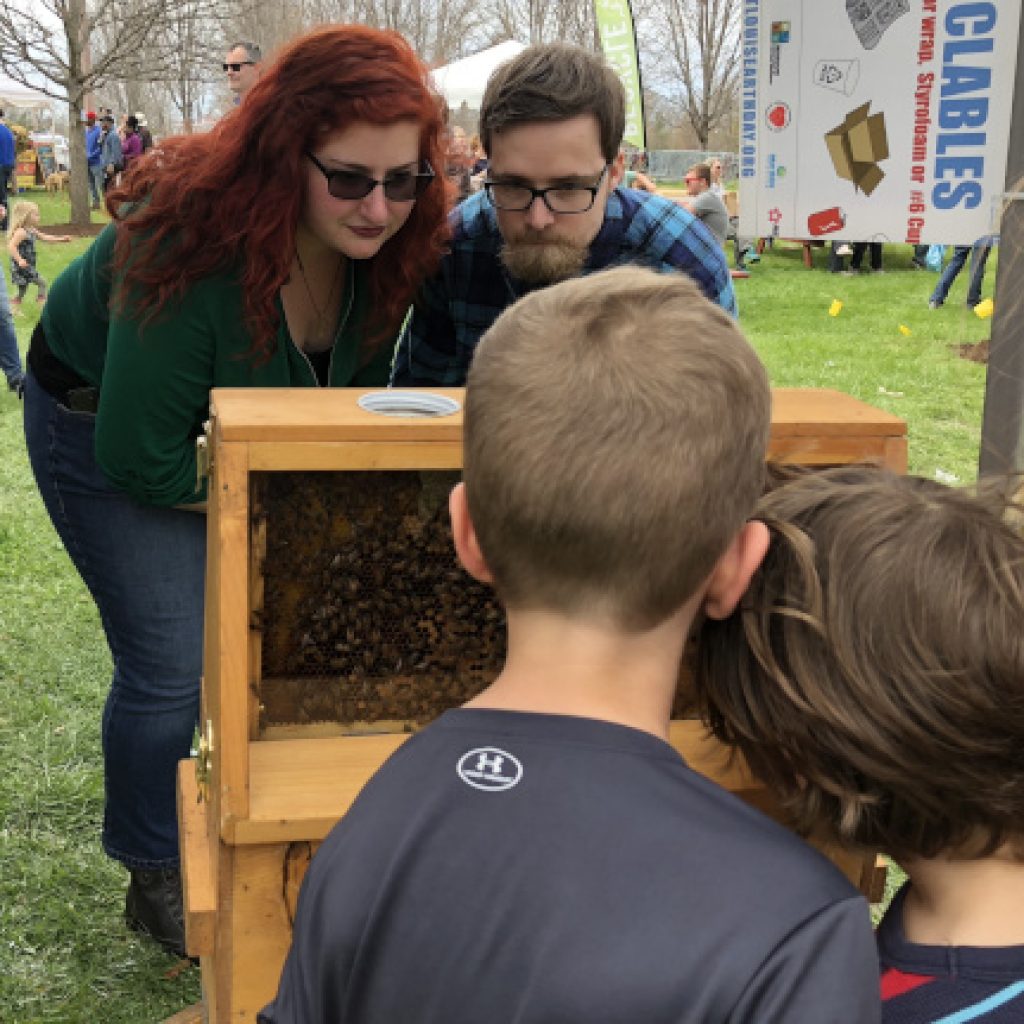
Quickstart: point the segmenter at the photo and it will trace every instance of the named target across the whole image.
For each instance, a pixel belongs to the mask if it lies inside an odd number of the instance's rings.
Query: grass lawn
[[[956,347],[989,338],[992,320],[979,320],[965,304],[968,270],[959,275],[943,307],[931,311],[926,303],[938,277],[934,272],[911,269],[909,246],[886,246],[883,259],[885,273],[848,276],[828,274],[825,250],[815,251],[815,270],[804,268],[799,248],[779,242],[751,271],[751,278],[735,282],[744,328],[767,365],[773,384],[782,387],[828,387],[843,391],[905,419],[908,423],[910,471],[929,476],[951,474],[964,483],[976,479],[986,367],[959,357]],[[983,295],[993,295],[996,259],[989,260]],[[828,315],[835,299],[843,303],[838,317]]]
[[[32,481],[22,442],[19,401],[5,391],[0,396],[0,936],[0,1024],[37,1022],[135,1024],[159,1021],[199,999],[198,971],[178,972],[176,962],[127,932],[121,921],[126,872],[103,856],[98,840],[102,806],[99,724],[110,666],[95,609],[50,526]],[[929,312],[926,301],[936,275],[909,269],[909,248],[896,246],[886,249],[886,274],[850,278],[802,268],[798,250],[778,244],[738,287],[742,322],[778,386],[834,386],[909,420],[911,470],[929,475],[939,472],[967,481],[975,477],[985,368],[957,357],[954,347],[988,337],[990,321],[980,321],[962,307],[966,280],[958,281],[945,308]],[[49,280],[89,243],[84,239],[68,244],[38,244],[40,272]],[[42,208],[44,226],[69,220],[67,197],[32,193]],[[17,322],[23,347],[38,316],[33,289]],[[984,294],[991,295],[996,261],[992,259]],[[827,313],[836,298],[845,304],[838,318]]]
[[[145,1024],[161,1020],[199,999],[198,970],[177,971],[178,963],[125,929],[121,918],[127,872],[102,854],[99,842],[103,789],[99,732],[100,715],[111,668],[96,610],[49,523],[32,479],[22,438],[20,402],[4,388],[0,398],[0,810],[0,1024],[97,1024]],[[86,237],[66,244],[37,244],[39,271],[49,282],[91,243]],[[40,204],[43,226],[67,223],[71,212],[66,194],[50,195],[39,191],[22,196]],[[16,321],[23,350],[39,315],[33,286]],[[9,284],[9,261],[3,260]]]

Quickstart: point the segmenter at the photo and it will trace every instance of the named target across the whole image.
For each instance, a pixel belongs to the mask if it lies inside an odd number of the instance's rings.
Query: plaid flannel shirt
[[[513,279],[498,259],[502,241],[494,208],[483,191],[469,198],[452,212],[453,238],[436,276],[422,287],[397,344],[391,379],[393,385],[463,386],[477,342],[505,308],[532,289]],[[653,194],[620,188],[610,194],[603,223],[590,248],[583,274],[625,264],[646,266],[659,271],[681,270],[693,278],[707,297],[735,316],[738,308],[723,250],[700,221],[675,203]]]

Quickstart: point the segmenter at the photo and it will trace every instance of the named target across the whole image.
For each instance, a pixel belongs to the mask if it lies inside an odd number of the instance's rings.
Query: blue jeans
[[[6,278],[2,270],[0,270],[0,367],[6,378],[8,385],[13,388],[19,386],[24,375],[17,337],[11,311]]]
[[[94,206],[100,206],[102,203],[104,192],[105,169],[101,163],[88,165],[88,176],[91,199]]]
[[[984,236],[971,246],[955,246],[953,255],[940,277],[930,298],[931,303],[942,304],[946,298],[954,280],[962,269],[970,254],[971,259],[970,278],[966,302],[971,308],[980,302],[985,268],[993,241],[992,236]]]
[[[5,212],[0,219],[0,230],[6,231],[8,224],[9,205],[8,200],[8,195],[15,169],[15,165],[2,165],[0,168],[0,203],[4,208]],[[18,189],[15,186],[15,195]]]
[[[202,658],[206,515],[140,504],[114,488],[94,461],[94,414],[69,411],[43,390],[30,370],[26,378],[24,418],[27,449],[40,494],[59,536],[98,607],[113,661],[113,677],[101,720],[105,776],[104,850],[130,868],[176,867],[179,855],[175,800],[175,776],[177,760],[187,757],[198,716]]]

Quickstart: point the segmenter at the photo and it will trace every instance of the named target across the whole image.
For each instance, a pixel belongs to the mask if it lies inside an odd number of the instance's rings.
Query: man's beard
[[[549,284],[579,276],[582,271],[588,252],[588,246],[581,246],[565,241],[529,241],[521,239],[506,241],[500,252],[500,260],[514,278],[527,284],[538,285]]]

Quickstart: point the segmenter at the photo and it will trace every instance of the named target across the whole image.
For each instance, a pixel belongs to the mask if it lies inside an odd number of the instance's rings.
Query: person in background
[[[115,183],[117,176],[124,166],[120,135],[114,128],[114,118],[112,112],[107,109],[100,119],[101,127],[100,147],[101,151],[101,164],[104,175],[103,189],[105,194]]]
[[[101,142],[102,136],[102,130],[97,121],[97,117],[95,111],[88,111],[86,117],[86,124],[85,139],[89,186],[92,204],[92,209],[96,210],[100,208],[103,193],[104,173]]]
[[[12,315],[6,281],[0,269],[0,370],[4,374],[8,389],[21,396],[24,385],[24,373],[14,321]],[[6,208],[0,211],[6,217]]]
[[[690,625],[697,615],[729,616],[768,546],[768,528],[750,518],[764,483],[771,400],[766,370],[734,321],[685,275],[623,266],[533,291],[501,314],[476,348],[465,393],[464,474],[449,500],[456,557],[473,578],[492,586],[507,611],[507,655],[499,676],[477,696],[418,731],[377,771],[316,853],[302,884],[289,952],[275,1000],[256,1018],[263,1024],[458,1024],[878,1024],[878,971],[867,905],[836,867],[793,834],[690,768],[669,742],[671,710]]]
[[[642,169],[644,162],[643,153],[635,152],[629,157],[629,166],[624,172],[623,185],[628,188],[632,188],[651,193],[657,192],[657,185]]]
[[[699,708],[717,737],[740,751],[753,773],[776,792],[799,827],[856,848],[885,850],[909,876],[877,928],[884,1024],[1020,1024],[1024,1014],[1024,537],[1005,520],[1005,498],[976,497],[930,480],[867,467],[843,467],[802,475],[762,498],[754,515],[772,530],[772,544],[739,609],[722,620],[707,619],[698,634],[695,684]],[[786,1020],[818,1021],[815,1014]]]
[[[965,265],[970,257],[970,275],[966,303],[967,307],[973,309],[981,300],[983,281],[988,257],[995,242],[994,236],[989,235],[980,237],[973,245],[955,246],[953,254],[949,262],[942,272],[928,301],[929,308],[934,310],[943,305],[954,281]]]
[[[455,201],[460,202],[469,196],[471,189],[471,173],[472,159],[465,130],[459,125],[449,128],[445,165],[445,176],[452,186],[455,194]]]
[[[89,249],[57,278],[30,344],[25,393],[25,435],[33,473],[54,527],[97,604],[113,657],[113,675],[101,725],[105,773],[104,850],[129,870],[125,921],[180,957],[185,951],[175,792],[176,763],[187,755],[198,718],[203,645],[205,556],[204,485],[197,485],[195,438],[202,433],[212,387],[372,387],[386,383],[395,334],[418,285],[437,265],[447,236],[444,182],[432,169],[441,166],[441,104],[426,67],[397,33],[339,24],[300,36],[288,46],[247,96],[208,132],[162,140],[160,150],[135,162],[123,185],[106,196],[113,218]]]
[[[152,149],[154,142],[152,135],[148,127],[145,114],[137,112],[135,116],[138,124],[138,132],[141,144],[143,154]]]
[[[710,191],[720,198],[724,195],[723,168],[722,161],[718,158],[714,158],[708,164],[710,172]]]
[[[234,94],[234,101],[236,105],[246,96],[260,78],[262,71],[262,55],[260,47],[252,42],[241,41],[233,44],[226,56],[222,66],[227,78],[229,90]]]
[[[37,290],[37,305],[43,305],[47,297],[47,283],[37,270],[36,241],[68,243],[72,236],[47,234],[39,230],[40,212],[38,205],[28,201],[18,201],[13,204],[9,226],[7,247],[10,258],[12,283],[18,288],[18,295],[10,302],[16,312],[20,310],[22,301],[30,285],[35,283]]]
[[[470,139],[470,155],[472,162],[471,171],[472,175],[478,175],[484,173],[488,167],[488,160],[480,139],[479,134],[473,134]]]
[[[724,248],[729,228],[729,219],[728,212],[721,198],[711,190],[711,174],[709,164],[699,163],[690,168],[685,177],[685,182],[690,199],[682,201],[687,207],[708,229],[719,243]]]
[[[136,115],[127,115],[124,123],[125,127],[122,142],[123,164],[126,171],[130,168],[133,161],[142,156],[143,150],[141,138],[138,131],[139,125]]]
[[[478,134],[473,134],[470,139],[469,150],[471,163],[470,172],[470,191],[475,192],[480,191],[486,178],[489,163]]]
[[[845,259],[853,254],[853,247],[848,241],[832,240],[830,246],[829,269],[830,273],[837,273],[848,274],[853,272],[846,269]]]
[[[463,385],[476,343],[501,312],[523,294],[556,282],[622,264],[636,264],[690,275],[705,295],[735,315],[735,295],[722,248],[698,219],[663,196],[619,188],[624,170],[625,93],[620,80],[600,55],[565,43],[531,46],[492,73],[481,104],[480,134],[490,161],[485,188],[454,208],[451,217],[453,239],[439,271],[420,291],[398,344],[392,378],[394,384],[454,386]]]
[[[866,251],[869,255],[869,261],[870,271],[876,273],[884,273],[882,265],[883,242],[858,242],[853,244],[850,266],[850,270],[855,273],[860,272]]]
[[[734,260],[737,270],[746,272],[748,262],[752,264],[759,263],[761,258],[755,247],[755,239],[739,237],[739,216],[730,216],[727,237],[733,240]],[[723,165],[721,159],[715,158],[708,162],[711,174],[710,183],[710,191],[724,201],[726,191],[723,176]]]
[[[16,146],[14,136],[4,119],[4,111],[0,108],[0,205],[5,211],[0,222],[0,230],[6,230],[8,224],[6,211],[8,203],[7,199],[9,186],[16,167]]]

